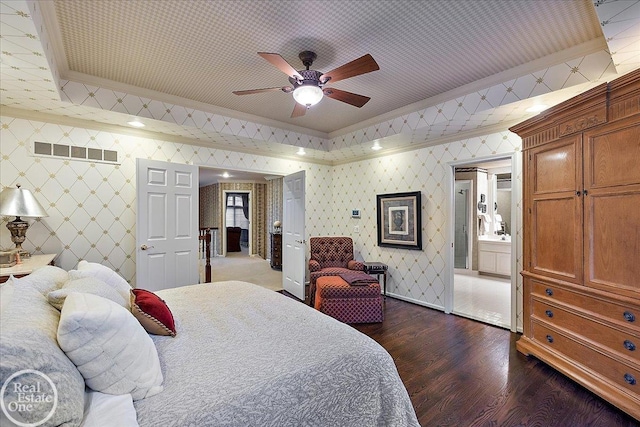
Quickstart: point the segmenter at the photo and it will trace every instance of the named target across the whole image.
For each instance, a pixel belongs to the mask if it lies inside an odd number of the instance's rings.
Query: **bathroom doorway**
[[[512,246],[510,233],[511,227],[511,199],[510,195],[512,166],[512,157],[504,157],[452,166],[454,179],[451,187],[452,215],[454,222],[452,226],[453,259],[452,290],[453,299],[451,309],[453,314],[469,318],[511,330],[512,320],[512,290],[515,283],[510,270],[512,262]]]

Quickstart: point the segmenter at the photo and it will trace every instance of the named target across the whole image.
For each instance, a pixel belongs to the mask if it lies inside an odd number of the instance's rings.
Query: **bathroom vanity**
[[[511,238],[506,236],[504,241],[500,236],[480,236],[478,242],[478,268],[480,273],[486,273],[507,276],[511,276]]]

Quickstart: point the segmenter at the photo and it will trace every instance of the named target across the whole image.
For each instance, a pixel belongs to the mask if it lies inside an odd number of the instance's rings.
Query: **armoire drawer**
[[[636,363],[625,364],[611,358],[587,346],[585,346],[565,335],[542,324],[535,320],[532,320],[532,329],[533,339],[543,346],[563,355],[567,358],[571,359],[584,367],[589,369],[592,373],[604,379],[629,393],[633,394],[637,400],[640,398],[640,369]]]
[[[609,300],[602,298],[597,298],[590,295],[572,291],[557,285],[526,278],[531,281],[531,291],[533,296],[537,295],[545,297],[551,300],[574,306],[583,311],[589,311],[599,316],[628,327],[640,332],[640,307],[634,305],[619,303],[613,300]]]
[[[544,322],[562,328],[566,329],[591,341],[608,351],[617,353],[625,357],[629,357],[640,363],[640,334],[635,334],[630,330],[618,329],[610,327],[598,322],[567,311],[559,307],[548,304],[544,301],[533,298],[532,315]]]

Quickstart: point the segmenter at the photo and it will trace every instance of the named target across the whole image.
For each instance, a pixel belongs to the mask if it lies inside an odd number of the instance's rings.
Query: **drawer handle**
[[[545,293],[549,296],[553,296],[553,290],[551,288],[547,288],[545,291]]]
[[[553,343],[554,340],[552,336],[550,335],[546,335],[546,338],[549,343]]]
[[[553,313],[551,310],[546,310],[545,313],[547,317],[552,318],[554,314]]]
[[[633,313],[626,311],[625,311],[623,315],[626,321],[630,322],[634,322],[635,320],[635,316]]]
[[[625,340],[624,342],[624,346],[627,350],[631,351],[635,351],[636,347],[634,343],[629,340]]]
[[[636,384],[636,380],[634,376],[630,374],[626,373],[625,372],[624,377],[625,382],[631,385],[635,385]]]

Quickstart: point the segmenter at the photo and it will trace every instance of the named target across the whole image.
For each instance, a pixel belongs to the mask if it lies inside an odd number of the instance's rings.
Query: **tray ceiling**
[[[543,94],[550,105],[620,73],[638,67],[632,45],[640,40],[636,26],[640,21],[639,1],[597,2],[597,7],[588,0],[564,1],[493,0],[481,1],[245,1],[93,1],[59,0],[35,3],[36,9],[19,8],[26,2],[2,2],[2,104],[5,111],[27,110],[121,126],[121,116],[147,118],[147,130],[215,146],[284,154],[284,146],[304,147],[311,158],[329,163],[364,156],[373,140],[387,141],[385,148],[401,148],[411,144],[423,144],[480,128],[508,124],[531,116],[523,110]],[[381,70],[334,83],[336,88],[369,96],[372,100],[360,109],[326,97],[303,117],[289,118],[295,102],[290,94],[278,92],[241,96],[233,95],[231,91],[288,85],[287,76],[256,54],[260,51],[280,53],[295,69],[304,69],[297,56],[302,50],[313,50],[319,55],[312,68],[325,72],[370,52]],[[38,69],[49,74],[59,96],[29,97],[16,93],[26,85],[15,76],[27,66],[9,64],[28,50],[41,52]],[[625,38],[618,50],[619,64],[613,64],[607,44]],[[51,92],[51,84],[34,83],[35,89]],[[35,34],[16,16],[29,19]],[[192,116],[202,113],[202,123]],[[33,40],[18,37],[30,33]]]

